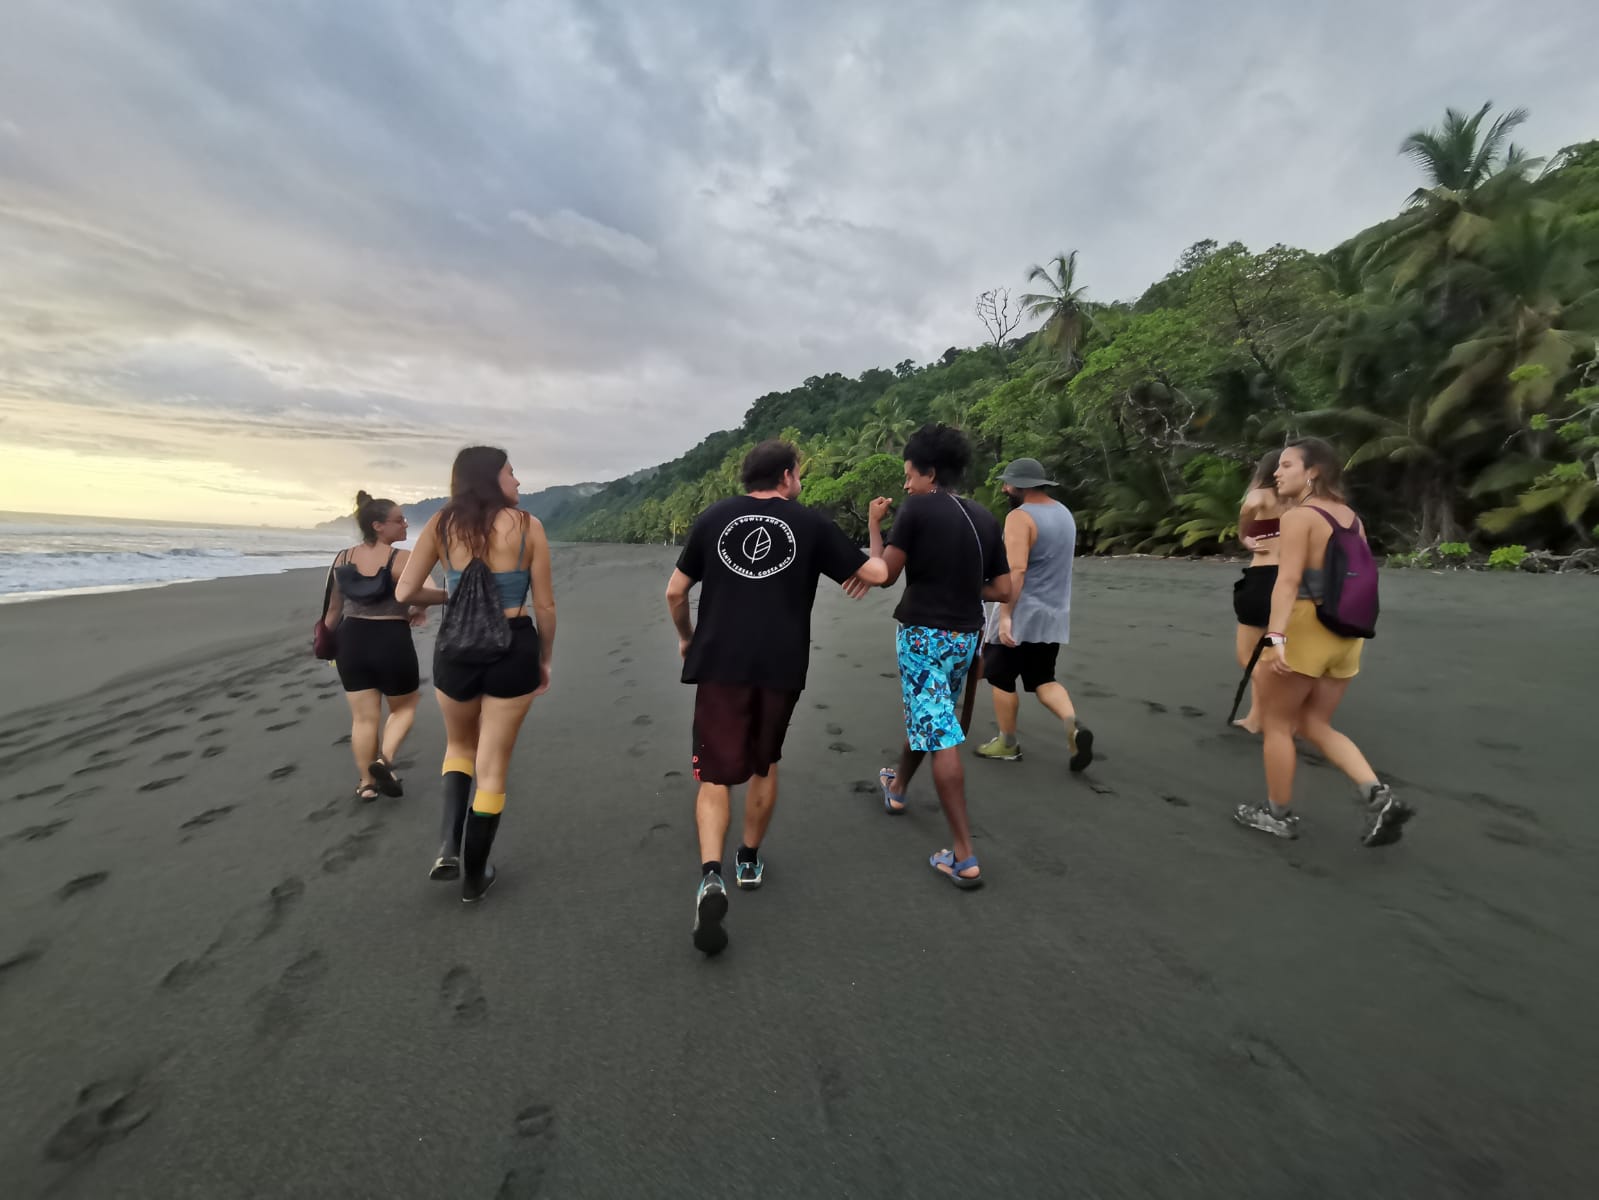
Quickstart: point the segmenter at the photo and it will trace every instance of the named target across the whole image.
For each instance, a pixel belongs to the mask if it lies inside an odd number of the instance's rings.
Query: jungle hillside
[[[1094,300],[1090,250],[1062,250],[974,299],[973,346],[948,348],[937,361],[818,376],[754,401],[739,428],[715,433],[678,459],[571,498],[548,516],[553,536],[579,541],[676,542],[707,503],[739,491],[738,462],[756,440],[784,435],[801,447],[805,503],[827,510],[851,534],[863,537],[869,499],[898,493],[904,440],[925,421],[963,428],[977,451],[970,492],[997,508],[997,472],[1018,455],[1042,459],[1077,518],[1085,553],[1205,554],[1234,550],[1238,507],[1256,461],[1269,449],[1306,434],[1329,438],[1345,458],[1352,498],[1378,548],[1403,560],[1494,555],[1496,564],[1593,562],[1599,524],[1599,140],[1537,156],[1517,141],[1529,114],[1486,104],[1407,134],[1396,145],[1417,169],[1414,193],[1397,198],[1395,215],[1324,252],[1199,241],[1135,301]]]

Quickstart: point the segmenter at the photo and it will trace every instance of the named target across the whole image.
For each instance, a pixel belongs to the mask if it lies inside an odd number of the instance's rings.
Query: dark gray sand
[[[407,754],[405,798],[358,804],[337,678],[307,646],[321,579],[307,573],[0,608],[0,1190],[8,1197],[613,1197],[636,1196],[1568,1197],[1589,1193],[1598,1163],[1594,746],[1595,580],[1388,573],[1382,626],[1341,722],[1420,814],[1398,847],[1362,850],[1348,788],[1309,760],[1300,775],[1304,839],[1288,845],[1234,826],[1231,806],[1262,793],[1257,742],[1222,725],[1235,682],[1227,567],[1150,561],[1081,562],[1065,678],[1104,755],[1081,779],[1032,701],[1023,709],[1023,762],[967,766],[987,888],[959,894],[925,865],[947,838],[926,777],[906,818],[885,818],[872,781],[899,741],[889,595],[852,605],[828,585],[818,603],[811,680],[790,737],[764,890],[732,897],[729,952],[707,963],[689,943],[696,864],[686,749],[690,703],[661,599],[671,551],[588,547],[558,552],[559,638],[553,692],[536,705],[515,760],[495,892],[475,910],[425,876],[436,846],[440,720],[429,696]],[[993,728],[986,688],[974,733]]]

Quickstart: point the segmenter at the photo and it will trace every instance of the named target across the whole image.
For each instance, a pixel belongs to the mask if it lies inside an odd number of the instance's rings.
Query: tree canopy
[[[674,542],[704,505],[738,490],[738,461],[756,440],[786,435],[802,450],[805,502],[826,509],[852,533],[864,535],[867,501],[898,486],[903,442],[923,422],[941,421],[966,430],[976,450],[974,493],[997,504],[996,474],[1012,456],[1041,458],[1076,512],[1085,549],[1205,554],[1234,540],[1238,504],[1256,459],[1295,436],[1324,435],[1339,448],[1373,541],[1392,552],[1469,539],[1485,550],[1509,541],[1558,551],[1592,547],[1599,526],[1599,141],[1582,142],[1542,161],[1508,140],[1528,119],[1520,108],[1494,116],[1490,104],[1406,135],[1398,149],[1419,167],[1420,183],[1395,216],[1324,252],[1199,241],[1134,302],[1095,302],[1079,251],[1062,249],[1025,273],[1024,311],[1042,323],[1032,334],[968,350],[952,347],[926,366],[908,360],[852,378],[832,373],[756,400],[738,429],[713,434],[684,456],[563,507],[553,534],[579,540]]]

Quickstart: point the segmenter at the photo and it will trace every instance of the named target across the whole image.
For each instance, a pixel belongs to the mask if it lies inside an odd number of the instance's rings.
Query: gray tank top
[[[1012,636],[1017,642],[1066,644],[1069,640],[1072,567],[1076,540],[1076,526],[1072,512],[1065,505],[1052,501],[1040,504],[1026,504],[1021,508],[1035,523],[1037,536],[1029,554],[1021,597],[1015,607],[1012,620]],[[990,640],[997,638],[998,610],[997,604],[991,616],[988,635]]]

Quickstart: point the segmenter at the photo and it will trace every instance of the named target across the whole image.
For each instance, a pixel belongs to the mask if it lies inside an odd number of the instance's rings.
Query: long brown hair
[[[1332,444],[1321,438],[1309,437],[1293,441],[1288,448],[1301,450],[1306,470],[1315,469],[1317,473],[1312,488],[1312,494],[1341,503],[1346,502],[1342,481],[1343,466],[1341,458]]]
[[[1270,451],[1260,459],[1250,482],[1248,490],[1253,491],[1265,488],[1274,489],[1274,476],[1281,459],[1282,449],[1278,448]]]
[[[466,548],[473,557],[484,557],[488,549],[495,519],[500,511],[514,506],[507,501],[499,483],[499,474],[508,461],[507,451],[482,445],[462,449],[455,458],[451,474],[450,499],[440,512],[436,532],[441,549],[447,554],[452,537]]]

